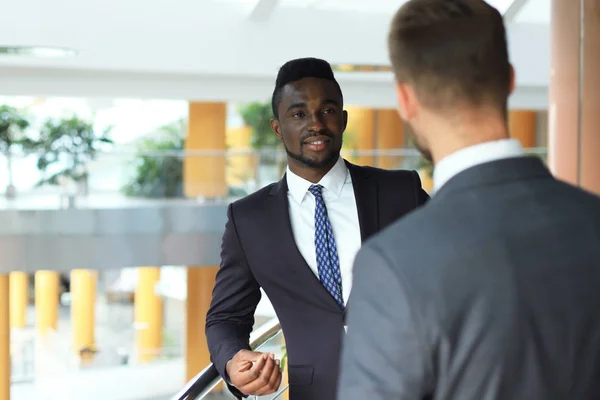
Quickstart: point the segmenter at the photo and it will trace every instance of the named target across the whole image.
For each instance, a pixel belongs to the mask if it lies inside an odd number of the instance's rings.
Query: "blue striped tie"
[[[327,209],[322,196],[322,185],[313,185],[308,189],[314,196],[316,201],[315,214],[315,245],[318,271],[321,282],[343,310],[344,304],[342,290],[342,285],[340,264],[334,237],[332,228],[327,213]]]

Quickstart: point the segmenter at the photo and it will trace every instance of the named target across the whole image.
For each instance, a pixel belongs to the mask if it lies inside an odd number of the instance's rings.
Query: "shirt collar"
[[[453,153],[439,161],[435,167],[433,176],[434,184],[434,192],[436,192],[452,178],[461,172],[477,165],[502,159],[523,156],[524,152],[519,141],[515,139],[504,139],[500,140],[487,142],[465,148]]]
[[[339,157],[336,163],[318,183],[326,190],[330,192],[336,196],[340,195],[348,174],[348,169],[342,157]],[[301,204],[309,188],[313,183],[297,175],[290,170],[288,165],[286,175],[288,189],[295,201]]]

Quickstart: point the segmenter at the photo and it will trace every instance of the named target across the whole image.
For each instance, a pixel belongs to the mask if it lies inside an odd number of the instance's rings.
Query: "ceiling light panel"
[[[79,54],[76,50],[72,49],[56,47],[30,46],[0,46],[0,55],[15,56],[40,57],[41,58],[51,58],[70,57]]]

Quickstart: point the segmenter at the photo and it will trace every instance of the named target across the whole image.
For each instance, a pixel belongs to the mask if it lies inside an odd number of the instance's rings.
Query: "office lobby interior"
[[[282,178],[287,155],[269,128],[270,100],[279,66],[297,57],[320,57],[331,63],[341,87],[349,117],[341,155],[351,162],[383,168],[417,170],[426,191],[433,191],[432,166],[414,149],[409,130],[398,116],[386,40],[390,19],[404,0],[182,0],[178,2],[129,0],[7,0],[0,8],[0,328],[0,400],[188,400],[232,398],[212,368],[203,327],[217,273],[228,204]],[[516,72],[516,88],[509,101],[508,129],[529,154],[542,158],[556,177],[600,195],[600,0],[487,0],[504,14],[511,60]],[[268,299],[264,294],[257,310],[253,344],[283,357],[286,343]],[[287,398],[285,371],[280,392],[260,399]]]

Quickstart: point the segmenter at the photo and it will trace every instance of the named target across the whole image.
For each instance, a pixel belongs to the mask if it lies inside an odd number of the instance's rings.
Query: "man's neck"
[[[336,164],[337,160],[335,160],[329,164],[325,166],[317,168],[308,166],[296,160],[290,159],[288,156],[288,165],[291,171],[298,176],[310,182],[315,184],[319,182],[333,167]]]
[[[438,163],[441,160],[454,153],[466,148],[488,142],[492,142],[509,138],[508,134],[500,135],[481,136],[466,138],[462,138],[459,140],[449,140],[444,143],[440,143],[436,148],[431,148],[434,165]]]
[[[438,123],[438,127],[432,125],[431,130],[437,136],[430,140],[430,148],[434,164],[438,162],[449,155],[465,148],[480,144],[509,138],[509,134],[507,124],[504,119],[494,116],[489,117],[485,115],[468,118],[462,118],[451,123]]]

